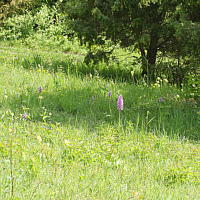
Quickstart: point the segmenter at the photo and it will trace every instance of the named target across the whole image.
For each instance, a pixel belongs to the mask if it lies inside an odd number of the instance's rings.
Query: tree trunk
[[[145,68],[143,68],[143,73],[142,71],[143,76],[145,73],[150,81],[154,80],[155,76],[154,78],[155,68],[157,52],[158,36],[155,34],[151,34],[150,42],[149,47],[147,51],[147,64]]]
[[[154,80],[155,68],[156,60],[157,52],[158,36],[156,34],[152,34],[151,37],[151,39],[148,51],[147,52],[148,68],[148,75],[151,80]]]

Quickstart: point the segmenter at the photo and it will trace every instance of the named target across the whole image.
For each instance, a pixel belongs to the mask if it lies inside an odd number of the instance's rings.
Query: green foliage
[[[28,11],[34,13],[35,10],[39,9],[44,5],[49,6],[47,7],[52,7],[59,4],[60,2],[61,1],[53,0],[16,0],[12,0],[6,1],[1,0],[0,3],[0,27],[4,27],[4,22],[9,18],[18,15],[24,15]]]
[[[4,28],[2,28],[1,38],[5,40],[6,39],[14,40],[25,39],[28,37],[33,36],[37,33],[45,34],[49,36],[47,37],[57,36],[61,35],[63,30],[62,27],[62,16],[58,14],[57,10],[55,7],[51,9],[46,6],[44,6],[33,15],[31,12],[28,12],[23,15],[17,15],[11,18],[8,18],[4,23]]]
[[[123,68],[124,64],[117,58],[115,49],[119,50],[119,45],[127,50],[127,46],[134,51],[139,50],[140,54],[137,58],[133,57],[133,61],[130,65],[135,65],[135,63],[142,68],[142,75],[147,74],[148,82],[155,77],[166,77],[172,83],[176,83],[180,85],[183,81],[185,76],[190,72],[196,73],[198,69],[199,57],[199,26],[198,18],[194,19],[191,6],[188,7],[184,4],[180,5],[175,3],[172,7],[169,7],[171,1],[161,2],[163,3],[147,1],[135,2],[128,1],[120,3],[116,1],[104,2],[102,7],[101,2],[93,3],[89,1],[77,1],[75,7],[67,2],[66,20],[71,28],[65,25],[64,15],[61,11],[65,3],[64,1],[51,8],[46,5],[37,9],[33,12],[28,11],[21,15],[17,15],[4,21],[4,27],[1,28],[0,39],[18,42],[20,40],[25,44],[31,48],[50,46],[62,49],[61,51],[77,53],[79,44],[75,38],[72,46],[67,37],[73,35],[73,40],[77,34],[81,42],[85,46],[83,52],[87,48],[88,52],[85,56],[84,60],[87,65],[91,62],[94,67],[99,62],[105,62],[110,66],[117,65]],[[136,10],[129,10],[128,3]],[[134,71],[129,65],[129,72]],[[127,23],[132,24],[127,27]],[[198,6],[197,1],[194,5]],[[130,13],[125,16],[124,13]],[[73,19],[71,22],[69,18]],[[73,30],[76,31],[75,35]]]
[[[0,1],[0,26],[1,28],[4,24],[4,21],[10,17],[14,16],[15,15],[19,15],[24,14],[26,10],[33,10],[35,6],[36,1],[28,0],[11,0],[7,1]]]
[[[200,79],[199,74],[189,73],[185,78],[187,93],[188,97],[187,95],[188,100],[189,98],[193,98],[198,102],[200,102]]]
[[[174,77],[174,81],[181,82],[183,78],[188,72],[185,68],[185,62],[189,60],[188,68],[196,68],[197,64],[195,63],[199,62],[199,30],[198,17],[193,17],[197,15],[195,6],[199,6],[198,1],[188,3],[188,1],[174,1],[170,0],[162,1],[134,1],[130,0],[126,1],[120,1],[116,0],[108,1],[77,0],[66,4],[67,11],[66,12],[71,21],[69,21],[70,26],[77,34],[81,42],[85,44],[90,48],[87,57],[95,61],[108,60],[106,56],[105,52],[110,53],[106,48],[102,52],[96,53],[91,51],[91,46],[104,44],[106,40],[112,41],[113,45],[120,44],[122,47],[133,46],[139,49],[141,53],[141,58],[143,73],[154,79],[156,70],[159,70],[156,65],[156,59],[160,53],[178,61],[178,71],[181,72],[179,81]],[[188,57],[188,54],[193,55]]]
[[[55,5],[56,3],[61,2],[63,1],[61,0],[62,1],[58,0],[37,0],[33,3],[36,3],[34,4],[38,6],[36,7],[42,7],[43,4],[44,6],[44,4],[51,7]]]

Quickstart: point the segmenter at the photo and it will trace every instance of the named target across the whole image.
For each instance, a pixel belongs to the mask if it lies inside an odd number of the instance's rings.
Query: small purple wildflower
[[[42,86],[40,86],[39,88],[39,92],[40,94],[43,90]]]
[[[16,60],[18,60],[18,57],[15,57]]]
[[[92,100],[94,100],[94,96],[92,96]]]
[[[27,114],[25,113],[24,112],[23,118],[26,119],[27,118]]]
[[[108,92],[108,97],[111,97],[112,93],[111,95],[111,91]]]
[[[159,99],[159,102],[162,102],[163,100],[161,96]]]
[[[124,96],[120,95],[117,102],[117,109],[120,110],[118,111],[123,110],[123,97]]]

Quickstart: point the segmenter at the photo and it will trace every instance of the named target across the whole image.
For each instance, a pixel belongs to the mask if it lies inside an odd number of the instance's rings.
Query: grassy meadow
[[[1,43],[0,52],[0,114],[0,199],[45,199],[148,199],[189,199],[200,199],[200,147],[199,143],[200,117],[199,109],[195,102],[185,100],[187,92],[184,87],[180,90],[175,86],[170,85],[166,79],[157,79],[157,82],[148,85],[143,81],[134,82],[130,79],[126,83],[120,75],[117,66],[111,69],[117,74],[115,78],[103,78],[102,72],[104,67],[99,64],[98,69],[94,69],[90,66],[83,64],[77,53],[73,54],[51,50],[32,49],[24,46],[13,46],[8,43]],[[124,97],[124,109],[119,113],[117,107],[117,101],[120,94]],[[41,85],[43,91],[38,91]],[[107,95],[111,90],[111,97]]]

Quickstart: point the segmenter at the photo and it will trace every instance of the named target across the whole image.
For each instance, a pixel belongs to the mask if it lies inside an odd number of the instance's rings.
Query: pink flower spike
[[[123,97],[124,96],[120,95],[117,102],[117,109],[120,110],[118,111],[123,110]]]
[[[108,92],[108,97],[111,97],[111,91]]]
[[[27,118],[27,114],[25,113],[23,116],[24,120],[25,119]]]
[[[94,96],[92,96],[92,100],[94,100]]]
[[[42,86],[40,86],[39,88],[39,92],[40,94],[43,90]]]

